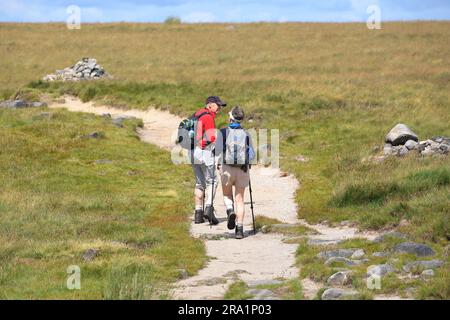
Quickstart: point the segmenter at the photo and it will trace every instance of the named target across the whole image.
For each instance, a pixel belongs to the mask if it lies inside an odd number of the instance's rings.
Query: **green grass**
[[[248,299],[252,297],[252,295],[247,294],[246,291],[248,290],[248,286],[246,285],[244,281],[239,280],[230,285],[227,291],[224,296],[225,301],[226,300],[244,300]]]
[[[5,299],[102,298],[138,299],[167,296],[166,284],[179,278],[179,269],[186,269],[190,275],[194,273],[205,263],[205,252],[202,242],[189,237],[187,215],[191,212],[190,173],[187,167],[171,165],[169,154],[153,146],[140,142],[135,132],[138,121],[126,121],[126,128],[117,128],[107,119],[87,114],[74,114],[66,111],[43,109],[0,110],[0,182],[2,186],[0,193],[0,297]],[[79,265],[81,269],[81,290],[70,291],[66,287],[66,268],[71,265]],[[99,255],[88,263],[81,256],[89,247],[100,250]],[[92,132],[103,132],[103,137],[96,139],[83,137]],[[41,112],[50,112],[51,116],[42,115]],[[99,160],[110,160],[104,163],[95,163]]]

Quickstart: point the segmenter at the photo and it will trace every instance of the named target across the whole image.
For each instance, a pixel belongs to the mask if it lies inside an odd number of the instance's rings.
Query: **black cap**
[[[227,105],[226,102],[222,101],[218,96],[209,96],[206,100],[205,104],[212,103],[216,103],[218,106],[223,107]]]

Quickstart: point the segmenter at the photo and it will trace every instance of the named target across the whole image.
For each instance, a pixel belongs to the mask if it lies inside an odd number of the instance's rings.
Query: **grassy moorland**
[[[180,268],[194,274],[204,263],[204,249],[202,243],[189,237],[186,214],[190,212],[190,194],[184,191],[190,183],[185,167],[171,168],[169,156],[153,146],[141,143],[134,132],[138,121],[127,121],[125,128],[118,128],[107,119],[90,115],[42,109],[22,110],[0,110],[0,182],[0,299],[37,299],[163,298],[168,296],[166,283],[179,278]],[[67,269],[71,264],[81,267],[81,290],[66,290]],[[89,249],[101,250],[93,261],[84,261],[83,254]],[[93,132],[99,132],[99,138],[85,137]]]
[[[83,25],[81,30],[68,30],[62,24],[0,24],[0,48],[1,58],[0,92],[4,98],[14,95],[20,87],[23,95],[36,96],[43,91],[58,96],[65,93],[76,94],[84,100],[101,100],[107,103],[134,108],[145,108],[152,105],[185,115],[199,107],[207,95],[218,94],[230,103],[242,105],[253,120],[248,126],[259,128],[279,128],[281,137],[281,166],[295,174],[302,184],[297,194],[299,216],[313,222],[326,220],[332,223],[344,220],[356,221],[361,227],[370,229],[395,228],[410,235],[413,239],[442,247],[448,246],[450,234],[450,158],[421,158],[411,155],[401,159],[395,158],[379,163],[362,160],[380,152],[384,135],[398,122],[406,123],[423,139],[438,135],[450,136],[450,22],[413,22],[409,23],[385,23],[382,30],[368,30],[364,24],[322,24],[300,23],[276,24],[217,24],[197,25],[121,24]],[[36,80],[46,74],[73,64],[84,56],[94,57],[116,79],[91,83],[43,83]],[[300,154],[310,161],[304,162],[295,160]],[[450,295],[448,285],[440,297]],[[225,122],[224,113],[218,120],[219,125]]]

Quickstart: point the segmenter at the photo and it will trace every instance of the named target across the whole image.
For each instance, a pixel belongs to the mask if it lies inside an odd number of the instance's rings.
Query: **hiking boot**
[[[195,224],[205,223],[204,222],[204,214],[203,210],[199,209],[201,210],[195,210]]]
[[[243,226],[236,226],[235,231],[235,238],[238,239],[243,239],[244,237],[244,235]]]
[[[211,223],[209,224],[217,225],[219,222],[215,216],[214,213],[214,208],[211,206],[207,206],[205,209],[205,218]]]
[[[227,218],[228,216],[227,222],[227,226],[229,230],[230,230],[234,229],[236,225],[235,222],[236,218],[236,214],[235,214],[233,209],[227,209]]]

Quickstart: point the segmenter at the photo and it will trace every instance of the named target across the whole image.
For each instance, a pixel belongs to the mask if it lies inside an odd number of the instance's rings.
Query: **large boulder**
[[[394,146],[401,145],[405,144],[408,140],[418,141],[418,136],[408,127],[404,124],[398,124],[392,128],[385,138],[385,142],[390,144]]]
[[[399,244],[394,247],[394,251],[400,253],[404,253],[413,254],[417,256],[431,256],[435,255],[435,253],[432,248],[426,245],[412,242],[405,242]]]
[[[331,288],[324,291],[321,298],[323,300],[331,300],[348,299],[354,297],[358,294],[357,291],[353,290],[347,290],[335,288]]]
[[[403,265],[403,270],[407,272],[410,272],[416,269],[423,269],[421,270],[428,269],[435,269],[439,268],[444,265],[444,262],[440,260],[424,260],[422,261],[414,261],[409,263],[404,266]]]
[[[379,265],[374,265],[370,266],[367,270],[367,275],[370,276],[375,275],[380,277],[390,273],[395,272],[395,268],[388,264],[381,264]]]
[[[392,232],[385,233],[379,236],[377,236],[374,240],[373,238],[373,242],[378,243],[380,243],[390,238],[395,239],[393,238],[400,239],[407,239],[407,235],[404,234],[396,231],[392,231]]]
[[[341,271],[337,272],[329,277],[327,280],[327,283],[332,286],[344,286],[349,284],[350,282],[351,284],[351,273],[353,273],[349,270],[344,270],[346,271]]]
[[[321,252],[317,254],[317,257],[322,259],[326,259],[339,257],[348,258],[352,256],[352,254],[358,249],[335,249],[337,250],[333,250]]]
[[[0,108],[5,108],[16,109],[34,107],[38,108],[39,107],[47,107],[47,104],[44,102],[31,102],[20,99],[15,99],[17,100],[9,100],[1,101],[0,104]]]
[[[0,102],[0,108],[24,108],[28,107],[28,103],[26,101],[22,100],[8,100]]]

